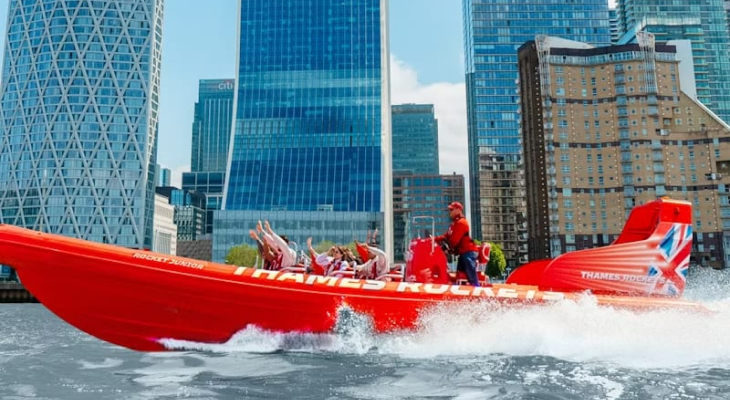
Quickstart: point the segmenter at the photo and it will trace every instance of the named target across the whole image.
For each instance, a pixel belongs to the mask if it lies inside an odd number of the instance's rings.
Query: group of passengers
[[[377,239],[378,231],[369,232],[365,243],[355,241],[357,256],[349,247],[335,245],[322,254],[317,253],[312,246],[312,238],[307,238],[307,245],[309,254],[308,258],[299,259],[295,250],[290,247],[288,238],[284,235],[278,235],[272,229],[268,221],[264,221],[263,225],[259,220],[255,230],[250,230],[249,235],[257,244],[259,254],[263,260],[263,268],[269,270],[300,271],[319,275],[339,277],[352,277],[360,279],[375,279],[388,275],[389,271],[386,253],[377,247]]]
[[[268,221],[264,221],[264,227],[259,220],[255,231],[251,230],[250,235],[257,243],[260,254],[264,261],[264,268],[271,270],[293,270],[328,276],[379,279],[390,275],[386,254],[377,247],[377,228],[371,236],[369,231],[366,243],[355,242],[358,257],[346,246],[333,246],[325,253],[319,254],[313,249],[311,236],[307,241],[309,260],[298,260],[296,251],[289,247],[289,242],[286,236],[280,236],[273,232]],[[452,223],[445,234],[433,238],[434,240],[444,246],[447,252],[458,256],[457,271],[465,274],[470,285],[480,286],[477,266],[480,250],[469,235],[469,225],[463,213],[464,207],[460,202],[454,202],[447,206]]]

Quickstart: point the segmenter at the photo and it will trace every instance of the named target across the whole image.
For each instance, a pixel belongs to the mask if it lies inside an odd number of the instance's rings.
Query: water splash
[[[352,354],[385,354],[410,358],[508,356],[548,356],[568,361],[585,363],[598,362],[638,368],[669,368],[707,365],[730,366],[730,338],[726,333],[730,328],[730,275],[715,271],[705,271],[692,277],[696,280],[687,290],[687,298],[702,302],[712,313],[696,313],[684,310],[665,310],[639,313],[597,305],[594,298],[587,296],[577,301],[565,301],[539,306],[529,305],[505,307],[494,303],[470,303],[446,304],[430,309],[421,316],[419,328],[414,331],[378,335],[373,332],[370,319],[345,307],[340,308],[337,326],[333,334],[271,333],[252,327],[240,331],[226,344],[214,345],[167,340],[162,342],[170,349],[190,349],[217,352],[237,352],[266,353],[282,351]]]

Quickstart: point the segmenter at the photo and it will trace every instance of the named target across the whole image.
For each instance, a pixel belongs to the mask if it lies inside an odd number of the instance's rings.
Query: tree
[[[505,271],[507,263],[500,245],[490,242],[491,249],[490,252],[490,257],[489,261],[487,265],[487,275],[491,278],[495,278],[502,277]]]
[[[331,247],[335,245],[335,243],[331,241],[327,240],[325,240],[313,246],[314,250],[319,254],[326,253]]]
[[[249,245],[245,244],[240,244],[242,245],[235,246],[231,248],[225,258],[225,263],[234,265],[252,267],[256,262],[259,257],[258,249]]]

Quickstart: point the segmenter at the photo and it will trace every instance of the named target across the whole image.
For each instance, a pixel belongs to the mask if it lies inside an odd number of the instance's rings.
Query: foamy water
[[[565,301],[539,306],[506,307],[488,303],[449,304],[438,307],[421,316],[420,326],[416,330],[377,335],[371,331],[366,319],[344,310],[346,321],[337,323],[340,333],[322,335],[269,333],[253,327],[240,331],[226,344],[213,345],[171,340],[162,341],[171,349],[191,349],[216,352],[242,352],[265,353],[280,351],[332,352],[342,354],[364,354],[371,353],[419,359],[450,357],[501,355],[510,356],[547,356],[573,362],[599,362],[634,368],[676,368],[713,365],[727,367],[730,363],[730,293],[722,293],[716,288],[706,287],[687,294],[695,299],[710,298],[714,300],[699,300],[711,313],[699,313],[683,310],[665,310],[640,313],[597,305],[592,297],[587,296],[579,301]]]

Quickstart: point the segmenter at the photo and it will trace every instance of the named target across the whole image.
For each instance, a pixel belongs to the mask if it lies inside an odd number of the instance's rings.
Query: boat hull
[[[541,291],[532,286],[496,285],[478,288],[467,286],[362,280],[268,271],[200,261],[100,244],[0,224],[0,263],[12,266],[17,270],[25,287],[54,313],[72,325],[103,340],[135,350],[146,351],[166,350],[160,339],[174,339],[206,343],[224,343],[237,332],[250,326],[278,332],[328,333],[334,330],[339,309],[344,306],[369,317],[376,332],[416,328],[420,315],[431,307],[448,302],[489,301],[505,303],[538,303],[579,297],[583,294]],[[676,299],[620,296],[595,296],[599,304],[645,309],[670,306],[701,309],[697,304]]]

